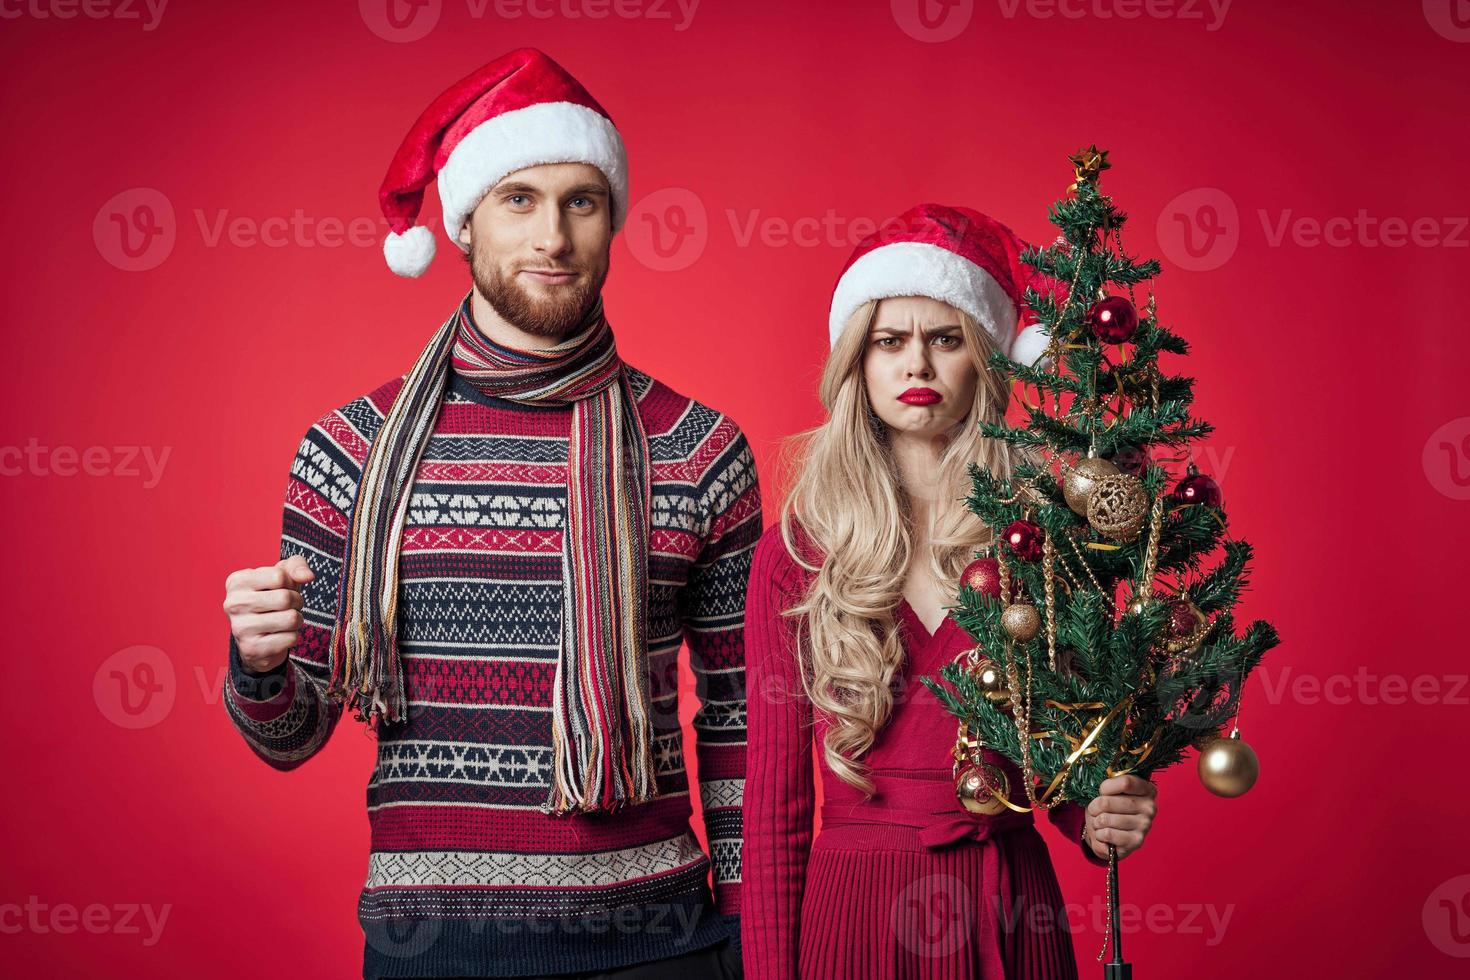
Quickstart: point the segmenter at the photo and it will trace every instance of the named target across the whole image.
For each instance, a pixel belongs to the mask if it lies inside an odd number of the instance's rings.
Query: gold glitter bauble
[[[982,815],[996,815],[1006,808],[999,797],[1009,796],[1008,781],[1004,772],[996,766],[983,762],[976,765],[971,765],[962,770],[956,779],[955,789],[956,795],[964,809],[970,813]]]
[[[1217,738],[1207,744],[1200,754],[1198,762],[1198,770],[1201,781],[1208,790],[1219,796],[1229,798],[1241,796],[1253,786],[1259,776],[1259,762],[1254,750],[1237,736]]]
[[[1099,479],[1088,499],[1086,514],[1089,524],[1106,538],[1118,542],[1131,541],[1137,536],[1147,516],[1149,502],[1147,493],[1139,479],[1131,475],[1121,473]]]
[[[1001,617],[1001,624],[1007,635],[1017,642],[1028,642],[1036,636],[1040,627],[1040,617],[1035,607],[1024,603],[1016,603],[1006,608]]]
[[[1095,457],[1085,457],[1068,470],[1062,481],[1063,494],[1067,504],[1077,514],[1085,516],[1087,512],[1088,500],[1099,480],[1119,474],[1119,469],[1111,461]]]

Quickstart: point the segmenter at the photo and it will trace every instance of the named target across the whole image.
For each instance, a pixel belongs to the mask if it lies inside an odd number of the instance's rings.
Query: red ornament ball
[[[1019,520],[1010,524],[1004,531],[1002,536],[1018,559],[1029,562],[1038,561],[1043,555],[1043,531],[1038,525],[1030,521]]]
[[[1141,478],[1152,461],[1149,450],[1143,447],[1131,447],[1119,451],[1109,459],[1122,472]]]
[[[1138,324],[1138,314],[1132,303],[1122,296],[1110,296],[1102,299],[1093,305],[1088,314],[1089,322],[1094,335],[1100,340],[1106,343],[1121,344],[1131,339],[1135,332]]]
[[[1200,612],[1192,603],[1182,600],[1174,600],[1168,604],[1167,630],[1170,637],[1176,639],[1181,639],[1190,636],[1200,625]]]
[[[1195,466],[1191,465],[1187,476],[1179,482],[1172,494],[1173,500],[1180,505],[1202,505],[1217,508],[1221,506],[1222,494],[1218,483],[1208,475],[1199,473]]]
[[[974,591],[985,595],[993,599],[999,599],[1001,595],[1000,572],[999,561],[993,557],[982,557],[969,564],[962,574],[962,582]]]

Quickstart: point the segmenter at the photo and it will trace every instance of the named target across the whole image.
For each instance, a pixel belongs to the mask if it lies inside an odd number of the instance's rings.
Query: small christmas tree
[[[1060,234],[1051,246],[1028,250],[1023,259],[1039,275],[1026,297],[1051,339],[1036,366],[1019,365],[997,352],[989,365],[1020,383],[1028,416],[1025,426],[984,425],[985,435],[1009,442],[1018,461],[1008,482],[973,465],[970,509],[995,531],[996,547],[967,568],[953,615],[978,644],[969,654],[924,681],[960,721],[955,766],[957,793],[974,812],[998,812],[1007,791],[1001,770],[981,763],[980,748],[990,747],[1016,763],[1025,776],[1025,795],[1034,809],[1094,799],[1104,778],[1129,772],[1143,777],[1180,761],[1191,747],[1203,750],[1201,776],[1212,790],[1225,796],[1242,794],[1255,779],[1255,756],[1239,737],[1219,738],[1221,727],[1237,714],[1244,679],[1279,638],[1268,622],[1256,621],[1237,636],[1232,611],[1246,584],[1251,545],[1230,537],[1218,485],[1191,465],[1181,474],[1191,444],[1212,432],[1209,424],[1190,415],[1194,379],[1164,373],[1159,357],[1189,353],[1185,340],[1158,322],[1151,292],[1140,315],[1136,297],[1160,271],[1157,261],[1137,261],[1122,248],[1125,215],[1098,188],[1108,155],[1092,146],[1071,157],[1077,180],[1049,213]]]

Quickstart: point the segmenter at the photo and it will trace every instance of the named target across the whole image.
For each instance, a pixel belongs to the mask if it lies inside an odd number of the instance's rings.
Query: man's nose
[[[555,257],[563,254],[569,249],[570,239],[566,232],[563,215],[558,211],[550,211],[538,224],[534,237],[533,246],[538,253]]]

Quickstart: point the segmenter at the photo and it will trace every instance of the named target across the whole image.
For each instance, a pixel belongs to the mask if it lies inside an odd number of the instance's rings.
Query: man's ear
[[[461,225],[457,236],[459,241],[467,247],[472,244],[472,239],[469,221],[465,221]]]

